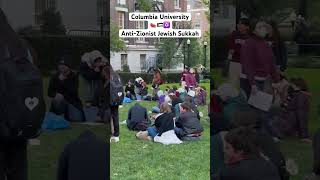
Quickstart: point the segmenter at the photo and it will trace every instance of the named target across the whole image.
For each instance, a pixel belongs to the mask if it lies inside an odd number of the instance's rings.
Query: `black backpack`
[[[111,106],[117,106],[122,104],[123,103],[124,95],[124,91],[123,86],[120,79],[119,75],[114,72],[115,73],[110,74],[110,100]]]
[[[27,58],[8,58],[0,60],[0,99],[1,97],[0,106],[0,139],[5,140],[25,140],[34,138],[40,135],[41,126],[45,115],[45,104],[43,96],[43,84],[40,72]]]

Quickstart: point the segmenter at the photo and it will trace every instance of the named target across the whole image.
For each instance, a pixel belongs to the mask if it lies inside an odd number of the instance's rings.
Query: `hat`
[[[90,53],[84,53],[81,58],[82,62],[89,62],[90,60]]]
[[[189,96],[194,97],[195,95],[195,91],[191,90],[188,92],[188,94]]]
[[[94,63],[95,60],[99,58],[101,58],[102,63],[103,62],[107,62],[107,59],[103,56],[101,52],[97,50],[95,50],[91,52],[90,55],[90,59],[91,63]]]

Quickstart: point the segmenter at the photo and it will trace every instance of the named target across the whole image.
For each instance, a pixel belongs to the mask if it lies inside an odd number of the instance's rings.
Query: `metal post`
[[[187,65],[190,69],[190,44],[188,44],[188,61]]]
[[[103,38],[104,33],[103,22],[103,16],[101,16],[100,21],[100,34]]]
[[[183,64],[184,70],[186,67],[186,59],[185,46],[185,41],[183,44]]]
[[[206,48],[207,48],[207,45],[206,44],[204,44],[204,67],[206,68],[207,54],[206,54]],[[205,42],[206,43],[206,42]]]

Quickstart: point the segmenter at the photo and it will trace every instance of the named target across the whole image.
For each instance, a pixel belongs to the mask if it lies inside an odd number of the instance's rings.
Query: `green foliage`
[[[203,47],[202,49],[199,43],[198,39],[192,38],[190,40],[191,44],[190,42],[190,53],[187,53],[186,54],[189,59],[189,63],[187,58],[187,65],[189,65],[189,67],[193,67],[199,64],[202,64],[203,60],[204,59],[200,57],[203,57]],[[190,59],[188,56],[190,54]]]
[[[176,65],[180,62],[175,59],[173,59],[174,54],[177,52],[176,43],[176,39],[170,38],[163,38],[165,39],[161,39],[159,45],[158,43],[158,47],[160,51],[161,59],[161,63],[163,68],[169,68]]]
[[[130,73],[130,70],[129,65],[125,64],[122,66],[122,72],[126,72]]]
[[[42,33],[46,34],[55,35],[64,35],[66,32],[66,30],[62,22],[62,18],[61,17],[60,12],[57,11],[53,9],[49,9],[42,14],[42,23],[40,27]]]
[[[110,25],[110,51],[113,52],[119,52],[125,50],[126,48],[124,41],[119,36],[119,28],[115,25],[112,23]]]
[[[152,2],[153,4],[152,0],[137,0],[138,6],[140,12],[148,12],[152,11],[152,6],[153,6]]]

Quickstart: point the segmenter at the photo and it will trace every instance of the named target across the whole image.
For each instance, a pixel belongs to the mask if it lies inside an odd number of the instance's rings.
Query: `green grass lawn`
[[[312,97],[311,108],[309,123],[310,132],[313,133],[320,127],[319,111],[318,107],[320,103],[320,80],[317,78],[320,78],[320,69],[307,69],[289,68],[286,73],[288,77],[301,77],[305,78],[308,84],[310,92],[312,93]],[[295,159],[299,166],[299,173],[297,176],[290,178],[293,180],[303,180],[304,176],[312,171],[312,149],[311,145],[301,142],[297,139],[291,139],[287,139],[281,142],[280,146],[283,153],[285,154],[286,158],[290,158]],[[224,80],[221,76],[221,69],[216,69],[212,70],[214,79],[216,86],[224,82]]]
[[[203,138],[201,141],[193,142],[185,142],[179,145],[168,145],[168,146],[157,143],[143,141],[136,139],[135,134],[137,132],[129,131],[125,125],[120,125],[120,143],[111,144],[111,179],[130,179],[135,180],[146,179],[191,180],[200,179],[202,180],[209,179],[209,171],[210,167],[209,163],[210,151],[210,137],[209,122],[204,118],[201,119],[201,123],[205,129]],[[120,120],[122,121],[126,119],[128,110],[134,104],[132,103],[120,108]],[[157,106],[155,102],[142,102],[141,104],[150,111],[153,106]],[[207,105],[199,108],[200,111],[205,115],[207,115],[208,109]],[[204,84],[208,91],[209,87],[209,83]]]
[[[97,136],[103,140],[107,141],[106,136],[107,138],[106,131],[106,127],[102,125],[98,126],[93,126],[76,124],[72,124],[70,129],[56,131],[56,132],[43,132],[39,138],[41,142],[39,146],[34,146],[28,145],[28,160],[29,180],[56,180],[57,164],[60,154],[63,150],[65,145],[79,136],[83,132],[87,130],[94,132]],[[47,94],[48,80],[46,77],[44,80],[44,89],[45,97]],[[46,102],[47,108],[49,107],[48,102]],[[80,92],[82,92],[82,88],[80,88]]]

